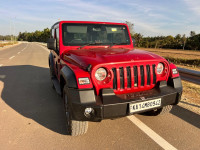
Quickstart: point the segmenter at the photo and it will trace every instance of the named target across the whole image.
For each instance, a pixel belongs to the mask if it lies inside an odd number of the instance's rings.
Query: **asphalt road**
[[[76,137],[71,137],[66,134],[64,111],[62,100],[51,87],[49,76],[48,61],[48,50],[41,46],[34,43],[22,43],[22,44],[9,48],[0,51],[0,136],[0,150],[19,149],[27,150],[50,149],[69,149],[73,150],[78,149],[86,149],[90,150],[103,149],[135,149],[150,149],[154,150],[159,149],[169,149],[198,150],[200,147],[200,116],[179,106],[174,107],[171,113],[164,116],[154,117],[139,115],[113,120],[105,120],[100,123],[89,123],[89,129],[87,134]]]

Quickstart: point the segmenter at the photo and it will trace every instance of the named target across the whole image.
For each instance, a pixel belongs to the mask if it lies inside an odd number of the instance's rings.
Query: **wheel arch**
[[[61,69],[60,74],[60,83],[61,89],[62,91],[64,87],[65,85],[65,84],[70,88],[78,88],[77,82],[75,74],[68,66],[65,66]]]

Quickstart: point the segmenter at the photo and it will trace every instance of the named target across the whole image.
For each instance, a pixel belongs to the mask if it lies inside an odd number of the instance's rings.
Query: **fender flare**
[[[60,73],[60,77],[61,75],[64,79],[66,83],[69,88],[78,88],[77,82],[75,74],[71,69],[72,68],[67,67],[69,66],[65,66],[61,69]]]
[[[49,68],[51,64],[52,66],[53,64],[53,54],[51,52],[49,55]]]
[[[50,75],[51,79],[56,77],[56,75],[54,65],[53,55],[51,52],[49,55],[49,61]]]

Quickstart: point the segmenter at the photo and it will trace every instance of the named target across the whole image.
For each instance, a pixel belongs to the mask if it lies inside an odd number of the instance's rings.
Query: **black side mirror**
[[[49,38],[47,41],[47,48],[49,49],[56,50],[56,40],[53,38]]]

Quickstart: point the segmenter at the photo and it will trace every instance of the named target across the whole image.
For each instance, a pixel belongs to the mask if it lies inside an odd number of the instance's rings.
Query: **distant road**
[[[48,65],[48,55],[49,53],[47,49],[35,43],[22,43],[22,44],[12,47],[0,52],[0,137],[0,149],[4,150],[13,149],[36,150],[41,149],[56,149],[60,150],[69,149],[73,150],[78,149],[98,150],[99,149],[123,149],[128,150],[135,149],[151,149],[155,150],[160,149],[199,149],[200,145],[199,139],[200,135],[200,116],[197,114],[179,106],[174,107],[171,113],[165,116],[153,117],[139,115],[113,120],[106,120],[99,123],[89,123],[89,129],[87,134],[77,137],[71,137],[66,134],[64,108],[62,100],[51,87]]]

